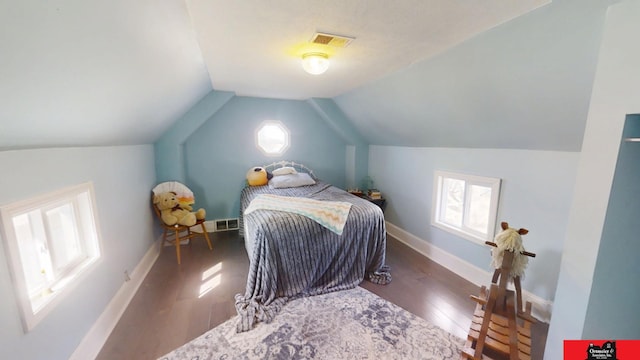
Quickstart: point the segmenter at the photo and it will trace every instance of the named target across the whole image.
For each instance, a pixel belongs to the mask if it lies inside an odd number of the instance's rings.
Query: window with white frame
[[[100,257],[100,242],[96,216],[94,195],[92,183],[82,184],[23,201],[7,205],[0,208],[2,219],[5,245],[9,258],[13,280],[25,330],[29,331],[57,305],[79,280],[82,275],[88,272]]]
[[[270,120],[262,123],[256,132],[256,146],[267,155],[281,155],[288,149],[290,141],[289,131],[281,122]]]
[[[485,241],[491,241],[494,235],[501,180],[497,178],[482,177],[441,171],[435,171],[432,216],[432,225],[467,239],[484,244]]]

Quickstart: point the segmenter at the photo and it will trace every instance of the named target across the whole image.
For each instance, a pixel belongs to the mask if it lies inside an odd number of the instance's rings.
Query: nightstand
[[[374,199],[363,193],[358,190],[359,191],[356,191],[348,190],[349,193],[369,201],[375,204],[381,208],[384,212],[386,205],[386,201],[384,198],[380,198]]]
[[[361,197],[377,205],[384,211],[386,206],[386,199],[383,198],[373,199],[368,196],[367,195]]]

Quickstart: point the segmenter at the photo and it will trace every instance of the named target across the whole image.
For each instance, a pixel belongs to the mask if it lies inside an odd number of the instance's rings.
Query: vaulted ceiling
[[[569,151],[580,151],[587,118],[605,16],[610,1],[592,0],[556,0],[550,4],[478,35],[445,52],[407,67],[338,96],[333,99],[370,144],[421,147],[487,148]]]
[[[305,99],[314,97],[331,98],[446,50],[487,30],[550,2],[549,0],[507,1],[501,0],[467,1],[435,0],[372,1],[368,0],[245,0],[241,1],[209,0],[187,0],[188,6],[213,87],[218,90],[232,91],[240,95],[294,99]],[[309,75],[302,70],[300,63],[302,54],[309,51],[319,51],[329,54],[331,63],[329,70],[321,76]],[[320,32],[356,38],[345,48],[310,43],[315,32]]]
[[[371,145],[501,147],[579,150],[599,42],[600,26],[608,1],[580,0],[472,1],[430,0],[381,1],[299,0],[141,0],[55,1],[23,0],[0,3],[0,149],[58,146],[141,144],[154,142],[176,120],[212,89],[230,91],[242,96],[294,99],[318,97],[332,98]],[[300,66],[300,56],[315,31],[355,37],[347,48],[326,47],[332,62],[328,72],[318,77],[304,73]]]
[[[0,2],[0,149],[32,147],[131,144],[153,143],[170,125],[212,89],[200,49],[197,43],[185,3],[181,0],[108,0],[86,1],[60,0],[54,1],[22,0]]]

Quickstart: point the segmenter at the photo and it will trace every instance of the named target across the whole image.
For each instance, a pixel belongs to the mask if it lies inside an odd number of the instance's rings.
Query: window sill
[[[489,239],[485,237],[481,237],[471,233],[465,232],[457,228],[441,223],[436,222],[433,221],[431,225],[442,230],[452,234],[463,238],[477,244],[484,245],[485,241],[489,241]]]

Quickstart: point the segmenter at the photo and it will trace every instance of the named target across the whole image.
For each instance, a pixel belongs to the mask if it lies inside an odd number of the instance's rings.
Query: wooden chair
[[[179,198],[189,197],[193,198],[193,193],[183,184],[176,182],[165,182],[155,187],[152,192],[151,197],[151,203],[157,218],[163,230],[163,240],[160,245],[162,249],[167,243],[175,246],[176,251],[177,263],[181,265],[181,251],[180,246],[183,241],[191,241],[192,238],[199,236],[204,237],[210,250],[213,249],[205,224],[206,219],[197,220],[196,224],[190,227],[183,225],[168,225],[163,222],[160,211],[153,201],[154,194],[158,194],[165,191],[173,191],[177,193]],[[193,231],[192,229],[199,226],[203,234]]]

